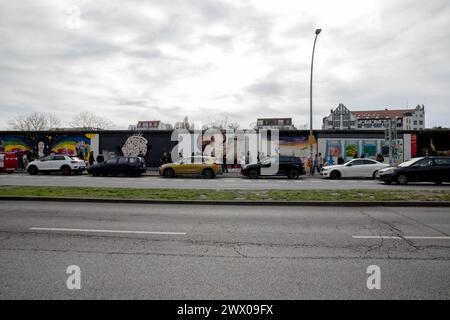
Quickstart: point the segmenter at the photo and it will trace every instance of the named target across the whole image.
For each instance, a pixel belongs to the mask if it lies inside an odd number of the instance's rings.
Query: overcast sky
[[[79,111],[88,110],[112,120],[118,129],[124,129],[140,120],[160,120],[173,123],[187,115],[189,119],[199,122],[207,120],[208,115],[222,114],[246,127],[258,117],[292,117],[296,126],[309,123],[309,72],[315,28],[323,28],[317,43],[314,68],[314,128],[320,128],[322,118],[340,103],[354,110],[414,107],[418,104],[425,104],[427,127],[438,125],[450,126],[450,0],[418,1],[334,0],[324,1],[245,0],[233,1],[196,0],[105,1],[61,0],[17,1],[3,0],[0,5],[0,129],[6,129],[8,118],[33,112],[53,112],[67,123]]]

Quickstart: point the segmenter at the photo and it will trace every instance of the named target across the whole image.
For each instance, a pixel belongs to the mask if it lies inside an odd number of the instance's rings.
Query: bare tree
[[[19,116],[8,121],[9,126],[11,130],[28,131],[36,131],[51,130],[56,128],[60,126],[61,122],[54,114],[48,113],[42,113],[34,112],[27,116]]]
[[[215,114],[217,115],[208,116],[205,121],[203,125],[203,130],[211,129],[215,129],[224,130],[228,127],[229,122],[228,121],[228,116],[221,114]]]
[[[179,122],[176,122],[174,126],[175,129],[180,129],[193,130],[194,128],[194,124],[189,122],[188,118],[186,115],[183,120],[184,121]]]
[[[72,121],[70,125],[74,127],[86,130],[99,130],[110,129],[115,125],[108,119],[102,118],[88,111],[83,111],[78,114]]]
[[[236,130],[238,130],[240,128],[240,124],[237,122],[231,122],[227,124],[227,129]]]

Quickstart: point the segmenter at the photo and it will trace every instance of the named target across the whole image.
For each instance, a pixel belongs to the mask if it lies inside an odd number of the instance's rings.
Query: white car
[[[28,164],[26,169],[29,174],[34,175],[38,174],[40,172],[60,172],[64,175],[70,175],[72,172],[80,174],[86,169],[86,163],[78,158],[66,155],[58,154],[50,155],[38,160],[33,161]]]
[[[389,164],[385,164],[374,160],[368,159],[353,159],[343,164],[327,166],[323,167],[321,174],[324,177],[328,177],[332,179],[347,178],[371,178],[375,179],[376,176],[379,170],[389,167]]]

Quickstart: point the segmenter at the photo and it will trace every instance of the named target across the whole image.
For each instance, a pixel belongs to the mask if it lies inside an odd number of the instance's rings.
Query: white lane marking
[[[186,233],[184,232],[169,232],[147,231],[143,231],[121,230],[116,230],[94,229],[80,229],[58,228],[47,228],[33,227],[29,229],[31,230],[44,231],[56,231],[77,232],[85,232],[106,233],[118,233],[139,234],[148,234],[169,235],[186,235]]]
[[[402,237],[396,236],[352,236],[352,238],[359,239],[400,239],[398,240],[405,239],[422,239],[441,240],[450,240],[450,236],[406,236]]]

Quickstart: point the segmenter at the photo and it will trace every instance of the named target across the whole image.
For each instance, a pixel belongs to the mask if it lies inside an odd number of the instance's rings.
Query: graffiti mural
[[[135,135],[128,137],[121,149],[124,156],[135,156],[133,157],[140,156],[146,156],[148,151],[148,140],[142,136],[138,135]]]
[[[91,141],[94,135],[94,134],[74,134],[32,133],[27,133],[22,135],[0,135],[0,151],[10,152],[14,152],[20,155],[26,155],[33,158],[39,159],[53,153],[61,153],[73,156],[78,156],[85,160],[88,160],[91,149]]]

